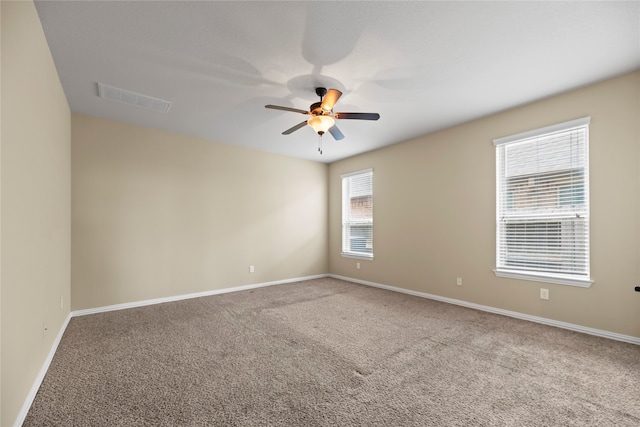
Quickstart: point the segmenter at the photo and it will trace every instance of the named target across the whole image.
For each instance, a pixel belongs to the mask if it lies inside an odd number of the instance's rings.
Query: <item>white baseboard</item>
[[[492,313],[552,326],[583,333],[638,345],[640,345],[640,338],[574,324],[536,316],[521,313],[492,307],[468,302],[464,301],[406,289],[338,275],[330,274],[328,276],[334,278],[374,287],[434,300]]]
[[[294,278],[281,280],[234,287],[173,296],[132,302],[113,305],[73,311],[71,317],[100,313],[163,303],[195,298],[241,291],[276,285],[296,282],[321,278],[328,277],[328,274],[317,275]]]
[[[41,385],[56,352],[59,344],[71,318],[71,313],[69,313],[63,323],[41,368],[29,392],[14,424],[14,427],[18,427],[22,426],[30,408]]]

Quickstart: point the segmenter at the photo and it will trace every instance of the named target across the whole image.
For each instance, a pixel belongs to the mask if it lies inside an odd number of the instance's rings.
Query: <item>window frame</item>
[[[373,169],[370,168],[340,175],[342,189],[341,193],[342,219],[341,242],[341,256],[347,258],[352,258],[366,260],[371,260],[374,258],[373,247],[373,226],[374,222],[373,217]],[[371,187],[370,200],[371,218],[364,222],[361,220],[353,220],[351,213],[351,194],[348,187],[352,178],[365,176],[370,175]],[[371,228],[369,239],[372,252],[360,252],[352,250],[347,243],[351,236],[351,227],[358,227],[364,225]],[[366,195],[352,197],[355,198],[365,198]]]
[[[493,271],[499,277],[511,278],[582,287],[590,287],[593,282],[591,277],[590,254],[590,236],[589,167],[589,132],[590,116],[496,139],[493,142],[496,149],[496,267]],[[586,228],[584,234],[587,243],[574,249],[578,255],[581,249],[587,252],[583,257],[585,261],[585,272],[580,273],[576,272],[572,273],[536,270],[528,270],[513,268],[508,268],[508,261],[512,266],[517,265],[517,257],[507,257],[507,245],[513,245],[514,240],[508,240],[509,226],[513,224],[512,230],[521,225],[533,227],[549,226],[549,224],[563,221],[563,216],[556,217],[544,215],[537,217],[534,212],[516,215],[504,213],[511,209],[500,205],[504,202],[513,204],[513,199],[509,199],[509,179],[514,179],[502,175],[502,168],[506,168],[501,162],[505,147],[514,144],[534,143],[535,138],[544,138],[556,133],[570,131],[579,128],[584,128],[584,162],[582,166],[583,180],[580,193],[575,187],[567,190],[577,194],[576,200],[582,197],[586,206],[580,209],[580,214],[584,216],[584,222],[566,220],[572,226],[582,226]],[[501,235],[501,224],[508,217],[512,222],[503,226],[503,235]],[[550,175],[559,173],[560,169],[552,169],[545,174]],[[568,188],[558,186],[558,195]],[[544,175],[537,173],[535,177],[539,180]],[[558,207],[563,207],[562,200],[558,199]],[[522,219],[521,223],[513,222],[514,218]],[[548,244],[544,246],[551,252],[553,249]],[[561,259],[556,263],[566,262]],[[558,241],[562,238],[560,233]],[[571,174],[575,173],[570,169]]]

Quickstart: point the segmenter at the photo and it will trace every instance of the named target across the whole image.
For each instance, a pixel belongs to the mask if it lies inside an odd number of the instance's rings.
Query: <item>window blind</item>
[[[373,170],[369,169],[349,174],[342,175],[342,255],[371,258],[373,254]]]
[[[573,284],[589,280],[589,210],[588,131],[589,117],[523,134],[496,140],[497,184],[497,200],[496,219],[497,237],[496,272],[508,272],[550,279],[555,282]]]

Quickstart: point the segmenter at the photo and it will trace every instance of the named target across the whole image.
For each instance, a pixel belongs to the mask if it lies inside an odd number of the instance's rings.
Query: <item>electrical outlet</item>
[[[360,269],[360,262],[357,262],[356,264],[356,268],[359,269]]]
[[[60,308],[62,311],[63,307],[63,298],[61,295],[60,300]]]
[[[540,288],[540,299],[547,300],[549,300],[549,290],[544,288]]]
[[[255,272],[255,268],[252,264],[250,267],[249,265],[249,273],[253,273]]]
[[[457,277],[456,280],[457,287],[458,286],[462,286],[462,279],[461,277]]]

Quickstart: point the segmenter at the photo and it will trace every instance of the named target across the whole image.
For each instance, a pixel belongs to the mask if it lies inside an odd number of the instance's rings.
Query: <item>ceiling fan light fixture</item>
[[[306,123],[313,128],[315,132],[321,135],[327,132],[329,128],[335,125],[335,121],[332,117],[323,115],[319,115],[311,118]]]
[[[308,124],[320,136],[319,140],[322,141],[323,134],[329,132],[336,141],[344,139],[344,136],[340,130],[335,124],[335,120],[340,119],[363,120],[375,121],[381,117],[378,113],[365,113],[339,112],[333,113],[333,108],[343,93],[336,89],[328,89],[321,87],[316,87],[316,94],[321,98],[320,102],[316,102],[310,105],[309,110],[301,110],[296,108],[274,105],[265,105],[265,108],[293,112],[311,116],[311,117],[282,132],[283,135],[288,135],[300,129]],[[320,146],[318,151],[322,152],[322,147]]]

